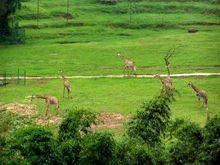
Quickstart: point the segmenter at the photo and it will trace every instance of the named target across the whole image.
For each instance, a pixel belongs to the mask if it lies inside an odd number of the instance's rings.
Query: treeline
[[[98,164],[103,165],[107,164],[120,165],[127,164],[125,165],[164,164],[218,164],[220,156],[220,118],[216,117],[209,119],[204,127],[201,127],[195,123],[178,119],[173,121],[170,118],[171,111],[169,105],[173,100],[168,97],[160,96],[153,99],[149,102],[144,102],[136,114],[127,124],[127,131],[123,137],[115,140],[112,134],[105,132],[96,132],[92,131],[90,126],[98,123],[96,118],[96,114],[86,110],[72,110],[63,121],[59,127],[58,135],[54,137],[51,131],[45,127],[33,125],[16,130],[11,133],[7,136],[0,138],[0,164],[78,164]]]

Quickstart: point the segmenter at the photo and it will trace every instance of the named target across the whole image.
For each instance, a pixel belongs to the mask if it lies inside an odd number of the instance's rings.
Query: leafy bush
[[[12,121],[13,120],[11,120],[13,116],[12,113],[9,113],[5,111],[1,111],[0,120],[0,133],[3,133],[9,130],[10,128],[11,130]]]
[[[70,111],[67,117],[64,119],[59,128],[59,132],[58,139],[60,142],[71,139],[74,139],[81,138],[82,133],[83,134],[87,134],[89,131],[90,133],[90,128],[91,124],[95,124],[97,123],[96,116],[95,114],[89,111],[83,109],[81,110],[77,110],[77,109],[74,111]]]
[[[20,164],[24,165],[29,164],[21,155],[19,151],[10,150],[10,148],[8,147],[6,138],[2,136],[0,136],[0,164],[3,165],[13,164],[14,165],[20,165]]]
[[[59,146],[57,150],[59,153],[60,159],[58,160],[61,160],[63,164],[75,164],[77,163],[79,159],[79,155],[81,150],[81,141],[77,140],[70,139],[70,140],[63,141]]]
[[[203,139],[202,130],[197,124],[189,122],[183,122],[186,124],[182,124],[177,130],[174,134],[174,136],[176,139],[170,148],[170,158],[172,163],[179,164],[194,163],[198,161],[199,149],[203,142]]]
[[[207,122],[207,123],[204,128],[204,142],[202,146],[201,145],[200,161],[205,163],[206,164],[217,164],[219,163],[220,153],[220,117],[215,117],[211,119]]]
[[[48,164],[54,161],[54,140],[52,136],[52,133],[43,127],[31,126],[30,127],[21,129],[17,131],[14,133],[10,142],[10,146],[9,147],[11,150],[20,151],[21,155],[26,159],[32,164]]]
[[[115,142],[112,135],[107,133],[90,133],[83,137],[83,141],[82,148],[80,155],[80,159],[79,164],[88,164],[86,165],[93,164],[99,164],[101,165],[110,164],[110,163],[113,159],[114,152],[115,146]]]
[[[30,124],[32,123],[31,119],[25,116],[20,116],[18,115],[5,110],[1,110],[0,113],[0,132],[1,134],[5,134],[9,132],[9,131],[13,131],[18,129],[24,126],[25,125]]]
[[[140,140],[132,138],[130,139],[124,139],[117,143],[116,149],[114,162],[113,164],[122,165],[133,164],[131,165],[138,164],[155,164],[153,149],[151,149],[142,141],[138,141]]]
[[[161,141],[161,136],[165,131],[168,124],[170,120],[170,109],[168,105],[169,101],[169,99],[165,97],[161,96],[160,96],[148,102],[144,102],[140,109],[137,112],[136,116],[129,122],[128,135],[139,138],[143,140],[147,143],[152,146],[154,146]]]

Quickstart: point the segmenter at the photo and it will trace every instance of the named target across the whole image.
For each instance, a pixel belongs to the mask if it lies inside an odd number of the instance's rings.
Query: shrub
[[[142,142],[144,141],[140,141],[137,139],[133,138],[131,139],[124,139],[117,143],[116,149],[114,163],[112,164],[121,165],[133,164],[131,165],[138,164],[155,164],[154,158],[154,154],[152,149],[150,149],[147,145]]]
[[[215,117],[211,119],[210,119],[207,123],[204,128],[204,142],[202,146],[201,145],[200,161],[205,163],[206,164],[219,164],[220,152],[220,117]]]
[[[60,160],[62,160],[62,163],[65,164],[75,164],[77,163],[79,159],[79,155],[81,150],[81,141],[77,140],[70,139],[70,140],[63,141],[60,145],[59,143],[58,151],[60,156]]]
[[[88,134],[86,133],[90,132],[90,128],[91,124],[96,124],[97,122],[95,113],[82,109],[83,110],[77,110],[76,108],[76,111],[70,111],[67,117],[64,119],[59,128],[59,132],[58,139],[60,142],[71,139],[74,139],[81,138],[82,133],[83,134]]]
[[[82,148],[80,155],[80,159],[79,164],[88,164],[86,165],[93,164],[99,164],[101,165],[110,164],[110,163],[113,159],[114,152],[115,146],[115,142],[111,134],[105,133],[90,133],[83,137],[83,141]]]
[[[147,143],[152,146],[154,146],[158,143],[161,142],[161,135],[163,135],[168,124],[170,119],[170,109],[168,105],[169,101],[169,99],[165,97],[161,96],[160,96],[148,102],[144,102],[140,109],[137,112],[136,116],[129,122],[128,127],[129,125],[128,131],[128,135],[139,138],[143,140]]]
[[[182,124],[177,130],[174,134],[174,136],[176,139],[173,143],[169,150],[170,154],[170,158],[172,163],[179,164],[183,164],[194,163],[198,161],[199,149],[199,148],[203,142],[203,139],[202,130],[197,124],[189,122],[188,123],[184,122],[186,124]]]
[[[11,150],[20,151],[21,155],[26,159],[32,164],[49,164],[55,160],[54,155],[54,140],[50,131],[42,127],[32,126],[25,128],[19,130],[14,133],[10,142],[10,146],[9,147]]]
[[[2,136],[0,136],[0,164],[2,165],[6,165],[10,164],[17,165],[23,164],[24,165],[29,164],[21,155],[19,151],[10,150],[10,148],[8,147],[6,138]]]
[[[11,129],[12,124],[12,120],[11,120],[13,117],[12,113],[9,113],[5,111],[1,111],[0,120],[0,133],[3,133],[9,130],[10,129]]]

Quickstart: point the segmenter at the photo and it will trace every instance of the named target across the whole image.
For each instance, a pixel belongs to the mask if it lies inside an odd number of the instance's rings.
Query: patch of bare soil
[[[36,113],[36,105],[21,104],[19,103],[10,103],[6,104],[0,103],[0,110],[5,110],[9,111],[13,113],[15,113],[21,116],[25,116],[28,115],[28,116],[35,115]]]
[[[33,81],[33,82],[29,84],[33,84],[36,85],[34,84],[39,85],[44,85],[48,83],[47,81],[43,80],[35,80],[37,81]]]
[[[109,112],[104,112],[100,114],[97,117],[97,118],[101,123],[97,125],[92,125],[92,130],[100,129],[105,128],[114,128],[122,126],[123,122],[125,122],[128,118],[128,116],[123,115],[119,113]]]
[[[62,117],[56,116],[48,116],[43,115],[39,116],[39,117],[35,119],[35,122],[40,125],[56,124],[60,124],[62,120]]]

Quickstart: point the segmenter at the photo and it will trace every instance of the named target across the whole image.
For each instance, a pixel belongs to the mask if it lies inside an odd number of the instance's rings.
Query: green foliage
[[[7,131],[11,128],[12,122],[12,113],[9,113],[4,111],[0,111],[0,115],[1,113],[0,118],[0,133],[6,132]]]
[[[75,164],[77,163],[79,159],[79,155],[81,150],[81,140],[77,139],[78,140],[70,139],[65,141],[64,141],[60,143],[57,149],[58,154],[59,152],[60,159],[63,164]]]
[[[32,124],[34,122],[31,119],[25,116],[20,116],[16,114],[9,112],[5,110],[0,110],[0,132],[1,134],[8,133],[10,131],[16,130],[28,124]]]
[[[170,120],[170,109],[168,104],[170,100],[169,99],[169,98],[162,96],[160,96],[155,98],[149,102],[144,102],[140,109],[138,110],[136,115],[129,123],[128,134],[132,137],[136,137],[140,138],[150,145],[154,146],[161,141],[161,135],[163,135]]]
[[[14,14],[18,8],[20,8],[21,5],[20,0],[1,0],[0,3],[0,23],[1,21],[0,26],[0,35],[9,35],[10,33],[10,29],[9,24],[10,16]]]
[[[33,126],[25,128],[17,130],[19,131],[14,132],[9,146],[10,150],[20,151],[21,155],[26,159],[32,164],[48,164],[52,163],[55,159],[54,158],[54,150],[55,150],[54,146],[55,142],[54,140],[51,132],[45,128],[41,127]]]
[[[83,137],[82,150],[80,154],[80,157],[79,164],[87,164],[87,165],[91,164],[106,165],[111,163],[111,161],[115,161],[113,159],[115,147],[115,142],[112,135],[107,133],[102,133],[104,132],[100,133],[92,133],[88,134]]]
[[[11,164],[16,165],[21,165],[19,164],[25,165],[29,164],[21,155],[19,151],[15,151],[10,149],[7,144],[8,143],[6,138],[2,136],[0,136],[0,164],[3,165],[7,165]]]
[[[183,164],[190,163],[194,163],[198,161],[199,149],[203,142],[203,139],[202,130],[197,124],[189,122],[184,122],[184,124],[181,124],[177,130],[173,133],[176,139],[172,144],[169,150],[170,152],[170,161],[176,164]]]
[[[59,133],[58,138],[60,142],[70,139],[75,139],[80,138],[82,134],[88,134],[86,133],[90,132],[90,128],[91,124],[96,124],[97,122],[96,118],[96,114],[86,110],[82,109],[80,110],[76,109],[74,110],[69,112],[69,113],[65,119],[64,119],[59,128]]]
[[[98,0],[98,2],[106,4],[115,4],[119,2],[119,0]]]
[[[116,149],[114,162],[113,164],[119,165],[123,165],[132,164],[130,165],[139,164],[155,164],[154,152],[153,149],[148,147],[144,142],[134,138],[127,138],[120,140],[117,144]]]
[[[220,153],[220,117],[215,116],[214,118],[210,119],[207,123],[204,128],[204,142],[202,146],[201,145],[200,161],[205,163],[206,164],[217,164],[219,163]]]

